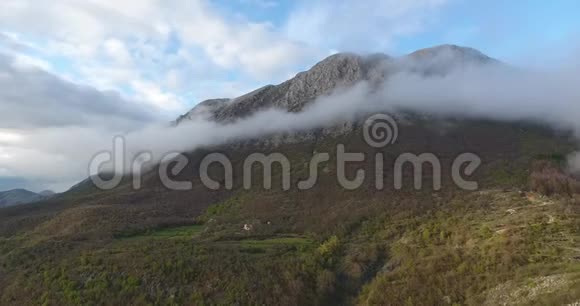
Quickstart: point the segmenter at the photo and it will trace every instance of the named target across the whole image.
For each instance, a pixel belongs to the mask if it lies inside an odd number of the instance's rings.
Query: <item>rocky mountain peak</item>
[[[406,69],[426,74],[445,73],[459,66],[496,62],[495,60],[474,49],[452,45],[441,45],[430,48],[422,49],[401,58],[394,59],[385,54],[379,53],[364,56],[352,53],[339,53],[329,56],[306,71],[298,73],[294,78],[277,85],[268,85],[234,99],[217,99],[207,100],[199,104],[176,121],[177,125],[184,120],[196,117],[208,118],[220,122],[230,122],[250,115],[260,110],[271,108],[292,112],[299,112],[319,97],[332,93],[335,89],[349,87],[361,81],[367,81],[372,84],[380,84],[390,74]]]
[[[326,58],[315,65],[310,70],[298,74],[297,77],[305,75],[312,77],[316,77],[325,75],[334,77],[335,78],[354,78],[361,75],[363,72],[364,63],[362,56],[351,53],[337,53]]]
[[[195,118],[210,119],[212,118],[214,113],[220,108],[224,106],[231,99],[223,98],[217,99],[211,99],[205,100],[199,103],[193,108],[188,112],[182,115],[175,120],[174,124],[176,125],[180,124],[183,120],[191,120]]]
[[[451,57],[456,58],[475,61],[490,61],[493,59],[477,50],[472,48],[459,46],[451,44],[445,44],[427,48],[421,49],[409,54],[409,57],[417,59],[431,59],[439,57],[447,56]]]
[[[187,113],[176,119],[177,125],[184,120],[189,120],[195,117],[208,118],[222,122],[226,122],[250,115],[259,110],[269,108],[275,108],[296,113],[320,96],[329,94],[337,88],[351,86],[363,80],[380,78],[383,74],[378,71],[381,62],[391,59],[385,54],[375,54],[366,57],[352,53],[338,53],[328,57],[315,65],[311,69],[297,74],[294,78],[277,85],[268,85],[234,99],[215,99],[203,101]]]
[[[495,64],[500,62],[490,57],[475,49],[467,47],[463,47],[455,45],[446,44],[418,50],[406,56],[402,60],[411,70],[427,74],[445,74],[454,69],[480,65],[485,64]]]

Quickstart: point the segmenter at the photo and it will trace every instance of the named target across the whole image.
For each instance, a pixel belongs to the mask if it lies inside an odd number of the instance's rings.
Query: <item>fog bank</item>
[[[543,70],[530,70],[502,65],[483,65],[477,64],[458,67],[443,74],[425,74],[406,69],[399,69],[387,74],[385,81],[379,85],[362,82],[351,88],[337,89],[333,94],[319,98],[300,113],[290,113],[273,109],[262,111],[231,124],[224,125],[199,117],[174,127],[169,124],[154,124],[124,135],[128,154],[127,160],[139,152],[148,151],[158,160],[167,153],[190,151],[203,146],[217,145],[240,139],[246,139],[279,132],[301,131],[353,119],[360,115],[378,112],[395,112],[401,109],[444,116],[462,116],[511,121],[516,120],[532,120],[551,125],[555,128],[570,130],[580,136],[580,70],[577,65],[570,64]],[[113,135],[105,129],[91,128],[73,130],[53,128],[30,134],[20,141],[18,151],[8,152],[12,154],[28,154],[24,162],[7,165],[15,176],[83,178],[88,175],[89,160],[98,152],[111,150]],[[580,161],[575,156],[570,164],[580,170]]]

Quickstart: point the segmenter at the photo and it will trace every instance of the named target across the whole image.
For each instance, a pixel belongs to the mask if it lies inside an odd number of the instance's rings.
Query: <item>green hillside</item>
[[[444,171],[441,191],[433,191],[428,169],[423,190],[412,189],[412,171],[405,171],[403,190],[375,190],[371,161],[354,163],[347,168],[347,176],[353,177],[356,169],[367,169],[369,178],[361,188],[351,191],[343,190],[336,182],[336,165],[321,166],[319,183],[310,190],[281,190],[280,169],[274,167],[273,190],[262,190],[258,174],[251,190],[242,189],[240,174],[235,176],[233,190],[209,191],[194,176],[194,190],[181,192],[164,189],[155,175],[149,174],[142,190],[134,191],[127,184],[107,192],[88,188],[75,190],[43,203],[0,209],[0,304],[57,305],[476,305],[555,305],[580,301],[580,197],[576,195],[574,181],[561,170],[563,157],[575,149],[569,137],[537,126],[481,121],[463,121],[455,128],[442,133],[425,123],[405,127],[405,134],[398,143],[385,149],[385,173],[392,173],[392,158],[403,152],[435,152],[446,166],[460,152],[475,152],[483,159],[482,167],[472,176],[480,183],[480,189],[472,192],[457,189]],[[292,162],[292,185],[306,177],[309,159],[314,152],[332,152],[338,143],[343,143],[350,152],[361,151],[371,157],[377,150],[366,146],[358,130],[332,138],[318,138],[272,148],[259,148],[262,152],[284,152]],[[239,169],[245,157],[258,148],[225,146],[195,151],[189,154],[194,163],[178,177],[191,179],[202,157],[215,149],[231,157],[235,169]]]

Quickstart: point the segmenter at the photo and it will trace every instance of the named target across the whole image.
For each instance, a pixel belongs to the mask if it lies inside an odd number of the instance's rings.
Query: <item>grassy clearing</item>
[[[217,245],[222,246],[234,247],[238,247],[243,250],[246,249],[266,251],[275,249],[284,248],[292,248],[300,250],[306,250],[311,248],[315,246],[316,242],[308,238],[297,236],[282,236],[278,237],[275,237],[263,239],[245,239],[233,241],[223,241],[217,242]]]
[[[316,242],[314,240],[301,236],[284,235],[262,238],[250,238],[235,240],[225,240],[209,242],[197,241],[208,246],[226,247],[234,249],[256,251],[261,251],[265,252],[271,250],[276,250],[282,248],[286,249],[307,250],[315,246]],[[199,238],[201,233],[204,229],[204,225],[190,225],[152,230],[143,233],[122,236],[117,239],[121,243],[126,242],[137,242],[151,240],[155,241],[164,240],[183,240]]]
[[[273,238],[261,240],[249,239],[240,241],[240,245],[245,246],[267,246],[282,245],[305,246],[311,245],[315,242],[307,238],[301,237],[276,237],[278,238]]]
[[[308,247],[309,246],[314,245],[314,241],[307,238],[301,237],[296,237],[282,236],[284,237],[279,237],[264,239],[246,239],[234,242],[242,247],[255,248],[266,248],[280,246]]]
[[[118,238],[121,240],[131,240],[154,239],[190,239],[199,235],[205,226],[201,225],[189,225],[187,226],[183,226],[151,230],[144,233],[137,234],[131,235],[124,235]]]

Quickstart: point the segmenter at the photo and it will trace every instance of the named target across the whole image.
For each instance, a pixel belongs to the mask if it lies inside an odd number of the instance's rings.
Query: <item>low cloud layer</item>
[[[385,82],[378,87],[362,82],[349,89],[340,89],[330,96],[322,97],[301,113],[290,113],[274,110],[264,111],[230,125],[225,126],[203,120],[195,120],[177,128],[151,129],[128,135],[128,151],[137,152],[147,149],[159,156],[169,151],[187,151],[199,146],[223,143],[233,139],[253,137],[269,133],[308,129],[353,119],[359,115],[385,111],[389,112],[402,109],[444,116],[455,116],[484,118],[509,121],[530,120],[549,125],[557,129],[573,131],[580,136],[580,104],[580,89],[577,85],[580,71],[575,65],[547,70],[528,70],[495,63],[487,65],[474,64],[459,67],[441,75],[436,74],[427,76],[404,68],[388,76]],[[159,139],[154,144],[148,143],[146,139]],[[434,63],[442,59],[433,58]],[[143,147],[144,142],[149,144]]]
[[[151,151],[157,160],[167,153],[188,151],[203,146],[221,144],[235,139],[255,137],[268,133],[304,130],[352,119],[359,115],[383,111],[395,111],[401,108],[414,111],[444,115],[479,117],[502,120],[532,120],[552,125],[556,128],[572,130],[580,135],[580,104],[580,88],[577,84],[580,70],[574,65],[544,71],[519,69],[503,65],[477,65],[461,66],[444,74],[427,75],[400,68],[391,70],[384,83],[377,87],[363,82],[351,88],[338,90],[330,96],[321,97],[301,113],[288,113],[277,110],[266,110],[232,124],[223,125],[199,118],[175,127],[164,124],[147,125],[141,129],[125,134],[128,156],[144,151]],[[71,130],[66,128],[54,127],[30,135],[18,140],[18,149],[8,150],[4,155],[18,155],[18,159],[8,162],[0,157],[0,168],[5,168],[12,176],[39,177],[47,179],[56,177],[81,179],[87,176],[90,157],[104,150],[111,150],[113,134],[97,128],[89,127]],[[66,138],[66,146],[61,142]]]
[[[446,115],[463,115],[505,120],[533,120],[549,124],[558,128],[571,129],[580,133],[580,123],[578,119],[580,114],[580,89],[578,85],[578,70],[561,69],[548,71],[536,71],[520,70],[496,66],[488,67],[483,66],[457,71],[441,77],[426,78],[415,74],[402,73],[391,78],[378,97],[385,101],[385,105],[410,108],[420,111]]]

